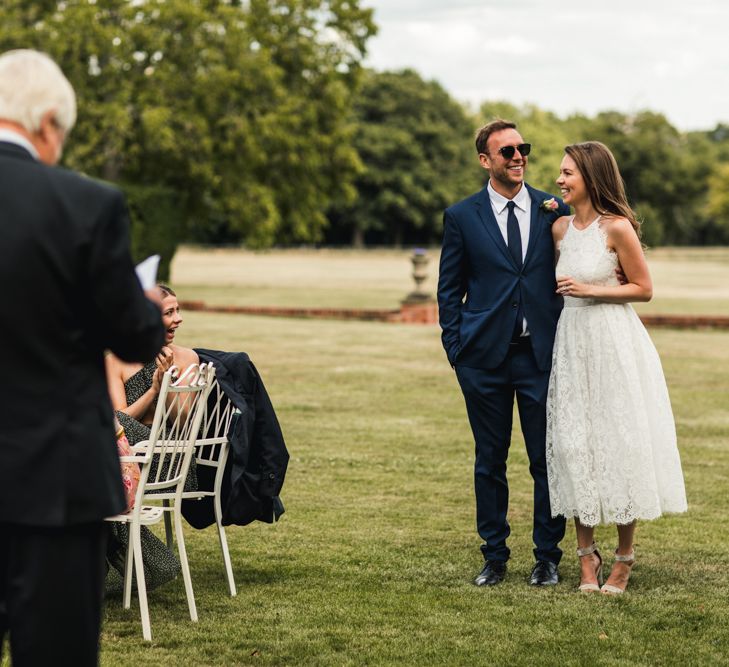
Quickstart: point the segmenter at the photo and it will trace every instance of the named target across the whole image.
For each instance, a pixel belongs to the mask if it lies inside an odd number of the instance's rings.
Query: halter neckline
[[[574,224],[575,216],[574,214],[570,220],[570,224],[576,231],[581,232],[585,231],[591,227],[601,219],[602,215],[598,213],[598,216],[591,222],[583,228],[579,228]]]

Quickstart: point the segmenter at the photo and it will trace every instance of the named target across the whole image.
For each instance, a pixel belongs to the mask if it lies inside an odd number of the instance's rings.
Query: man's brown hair
[[[495,119],[484,126],[477,131],[475,139],[475,143],[478,155],[483,154],[488,155],[487,144],[489,136],[496,132],[507,129],[516,129],[516,123],[502,119]]]

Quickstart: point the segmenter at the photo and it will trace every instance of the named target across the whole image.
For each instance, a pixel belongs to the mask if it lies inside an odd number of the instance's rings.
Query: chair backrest
[[[196,444],[196,464],[213,467],[224,466],[227,455],[228,434],[235,415],[239,412],[232,402],[223,391],[216,379],[204,406],[202,424],[199,437]]]
[[[139,450],[146,446],[146,457],[151,457],[150,465],[144,467],[142,474],[146,493],[171,492],[186,477],[202,421],[208,397],[213,385],[215,370],[212,364],[192,364],[178,378],[178,370],[173,367],[164,374],[149,439],[146,443],[138,443],[134,449]],[[180,493],[182,489],[181,483],[179,487]]]

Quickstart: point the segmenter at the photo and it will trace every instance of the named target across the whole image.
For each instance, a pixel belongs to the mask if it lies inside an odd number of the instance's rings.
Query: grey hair
[[[54,123],[64,132],[70,131],[76,120],[76,98],[73,88],[56,63],[46,54],[31,49],[19,49],[5,52],[0,57],[0,119],[17,123],[31,133],[37,132],[40,128],[42,117],[49,111],[54,111]]]

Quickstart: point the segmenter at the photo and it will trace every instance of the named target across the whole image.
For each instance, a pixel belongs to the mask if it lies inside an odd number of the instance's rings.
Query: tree
[[[349,230],[351,243],[362,246],[366,237],[400,246],[406,238],[424,243],[440,238],[442,212],[446,206],[473,192],[479,185],[479,168],[472,143],[473,123],[462,107],[449,96],[438,83],[424,81],[413,69],[396,72],[367,72],[354,105],[353,116],[354,135],[353,144],[364,166],[355,181],[357,198],[351,206],[335,207],[329,213],[338,230]]]
[[[141,229],[149,228],[156,209],[165,206],[174,224],[167,232],[177,240],[188,229],[202,237],[207,221],[213,219],[231,235],[260,246],[289,241],[319,240],[326,221],[325,212],[331,202],[352,200],[352,181],[360,163],[350,143],[349,106],[367,39],[374,31],[370,9],[359,9],[358,0],[104,0],[67,0],[63,2],[7,0],[0,29],[0,49],[30,46],[50,52],[70,79],[79,97],[79,121],[68,146],[67,165],[118,183],[128,190]]]
[[[711,241],[725,243],[729,238],[729,161],[717,166],[709,178],[708,183],[708,194],[706,204],[706,212],[716,230]]]

